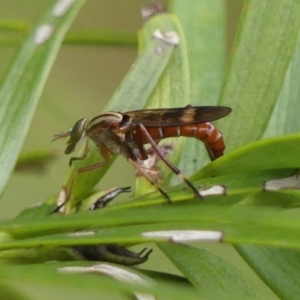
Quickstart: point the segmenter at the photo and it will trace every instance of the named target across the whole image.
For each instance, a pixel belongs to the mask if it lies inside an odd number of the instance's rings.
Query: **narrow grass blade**
[[[187,104],[198,105],[216,105],[218,101],[220,91],[224,72],[225,44],[225,34],[223,25],[225,17],[225,9],[223,1],[210,1],[200,0],[196,2],[192,1],[174,0],[170,2],[170,10],[176,14],[182,26],[186,42],[187,56],[190,78],[190,97]],[[188,176],[203,166],[205,162],[209,160],[206,149],[203,144],[197,140],[190,138],[182,138],[184,141],[184,145],[181,150],[175,150],[182,153],[179,160],[176,161],[176,165]],[[177,86],[177,81],[169,83],[174,86]]]
[[[299,132],[300,128],[300,117],[299,119],[300,111],[300,88],[299,84],[300,80],[300,75],[299,71],[300,65],[300,35],[298,38],[297,45],[292,59],[285,77],[284,83],[280,94],[272,115],[272,117],[264,134],[264,137],[268,137],[277,135],[293,133]]]
[[[249,282],[248,278],[232,265],[221,258],[204,250],[195,248],[189,245],[175,244],[171,245],[159,243],[159,247],[185,276],[195,287],[203,298],[208,299],[264,299],[254,285]]]
[[[83,0],[78,0],[73,2],[63,16],[56,16],[54,12],[55,3],[36,21],[16,56],[8,72],[2,82],[0,89],[0,162],[1,166],[0,175],[0,191],[2,192],[7,182],[16,162],[21,147],[25,138],[35,109],[47,78],[64,36],[67,30],[84,2]]]
[[[300,167],[299,146],[300,134],[292,134],[261,140],[250,144],[240,148],[233,152],[211,163],[192,176],[192,179],[197,179],[228,174],[238,174],[261,170],[292,168],[296,169]]]
[[[261,278],[280,299],[292,299],[299,295],[300,291],[299,273],[300,267],[299,263],[300,251],[292,249],[284,249],[269,247],[256,247],[248,245],[244,245],[235,248],[239,253]]]
[[[280,299],[289,299],[293,298],[300,293],[299,287],[298,276],[300,268],[299,264],[297,263],[300,259],[300,254],[299,250],[289,249],[285,249],[270,247],[257,247],[246,245],[238,245],[234,247],[257,274],[274,292]],[[272,115],[272,117],[264,134],[265,137],[273,136],[298,132],[300,127],[299,118],[300,109],[299,100],[299,72],[300,62],[299,58],[300,50],[300,39],[298,35],[297,46],[293,57],[290,63],[281,92]],[[285,203],[290,203],[291,199],[293,202],[294,192],[290,196],[286,195],[284,199]],[[283,161],[289,158],[283,154],[282,158],[278,157],[278,161]],[[274,197],[269,201],[269,205],[276,205]],[[261,196],[255,203],[263,203]],[[299,146],[293,144],[294,149],[299,149]]]
[[[290,0],[276,0],[272,1],[264,0],[247,0],[245,3],[240,23],[232,51],[231,59],[221,95],[221,100],[218,104],[227,105],[233,108],[233,112],[228,118],[231,122],[226,122],[222,128],[229,150],[235,149],[243,145],[261,138],[267,126],[273,110],[281,90],[287,69],[294,52],[298,36],[300,24],[300,6],[298,1]]]

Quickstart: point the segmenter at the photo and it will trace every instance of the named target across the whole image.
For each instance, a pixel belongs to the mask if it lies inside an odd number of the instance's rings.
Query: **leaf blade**
[[[80,8],[83,4],[85,0],[77,0],[72,4],[67,12],[61,18],[57,18],[53,13],[53,6],[51,6],[35,24],[32,31],[28,35],[1,85],[0,92],[0,142],[1,146],[0,157],[1,166],[0,175],[0,192],[2,192],[10,176],[29,127],[33,114],[39,98],[64,35]],[[45,42],[40,41],[44,33]],[[47,34],[49,34],[49,40],[47,40]]]
[[[249,282],[245,276],[232,265],[215,255],[204,250],[187,245],[175,244],[158,244],[160,248],[195,287],[199,292],[201,296],[207,299],[235,298],[258,299],[265,299],[257,290],[256,287]]]
[[[219,104],[233,107],[233,112],[228,118],[232,121],[224,123],[222,130],[226,138],[228,149],[231,150],[255,140],[261,138],[271,116],[273,108],[276,102],[281,89],[287,68],[294,51],[298,35],[300,23],[300,10],[298,1],[292,1],[288,0],[282,1],[272,1],[248,0],[245,3],[240,26],[235,41],[231,60],[226,78],[224,84]]]

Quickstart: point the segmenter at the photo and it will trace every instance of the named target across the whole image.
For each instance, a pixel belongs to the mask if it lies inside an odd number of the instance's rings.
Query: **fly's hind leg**
[[[168,203],[170,203],[172,202],[170,198],[167,193],[162,190],[150,177],[149,175],[144,172],[143,168],[140,167],[138,163],[130,158],[127,160],[144,176],[150,183],[152,185],[167,199]]]
[[[183,181],[194,191],[195,195],[203,200],[203,197],[195,186],[186,178],[184,174],[167,159],[164,155],[143,124],[137,124],[139,130],[141,134],[145,137],[152,147],[153,149],[166,165]]]

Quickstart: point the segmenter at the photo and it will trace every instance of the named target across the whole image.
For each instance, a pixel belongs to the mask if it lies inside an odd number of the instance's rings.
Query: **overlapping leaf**
[[[53,5],[36,21],[14,60],[8,72],[2,82],[0,89],[0,160],[1,164],[0,177],[0,192],[2,192],[7,182],[16,162],[21,147],[25,138],[34,112],[45,83],[65,33],[69,27],[84,1],[78,0],[73,2],[67,11],[60,16],[55,14],[55,5]]]

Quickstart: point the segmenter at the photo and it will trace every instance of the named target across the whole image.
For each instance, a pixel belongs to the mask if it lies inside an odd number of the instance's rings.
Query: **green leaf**
[[[229,151],[261,138],[267,126],[281,89],[289,63],[294,52],[298,35],[300,23],[300,8],[299,1],[289,0],[276,0],[272,1],[264,0],[247,0],[245,3],[240,23],[232,51],[232,55],[225,80],[219,104],[227,105],[233,108],[233,112],[228,118],[231,122],[226,122],[222,128]]]
[[[276,248],[272,247],[257,247],[246,245],[239,245],[234,247],[257,274],[274,292],[281,299],[291,299],[300,293],[298,280],[299,266],[298,262],[300,258],[300,252],[296,250]],[[300,39],[298,35],[298,40],[296,49],[285,78],[284,84],[267,128],[264,137],[269,136],[291,133],[299,131],[299,89],[298,85],[299,79],[299,71]],[[294,198],[292,193],[289,198],[287,194],[285,197],[285,202],[288,203]],[[255,203],[263,203],[260,197]],[[275,205],[274,201],[270,201],[269,205]],[[282,161],[285,157],[277,158]],[[297,149],[300,147],[295,145]]]
[[[83,0],[76,0],[70,7],[63,16],[59,17],[54,16],[53,12],[54,4],[38,19],[31,30],[14,60],[0,87],[0,146],[1,144],[0,159],[1,168],[0,175],[0,192],[2,192],[12,172],[30,124],[35,109],[54,60],[56,56],[65,33],[69,27],[83,3]]]
[[[300,36],[298,36],[297,45],[292,59],[285,77],[284,83],[280,94],[272,115],[272,117],[264,134],[264,137],[268,137],[277,135],[293,133],[299,132],[300,126],[300,117],[299,119],[300,109],[299,101],[300,95],[300,89],[299,85],[300,77],[299,71],[300,65]]]
[[[28,171],[41,172],[45,171],[46,168],[50,161],[54,159],[56,155],[50,151],[48,150],[34,150],[36,151],[25,152],[27,153],[22,153],[19,157],[15,167],[15,171]]]
[[[249,264],[260,277],[273,291],[280,299],[294,299],[296,295],[299,295],[300,291],[299,273],[300,267],[299,262],[300,252],[295,250],[266,247],[257,247],[246,245],[244,245],[236,248],[239,253]]]
[[[2,20],[4,19],[0,20],[0,30],[3,31],[15,31],[19,32],[19,31],[23,32],[25,31],[29,31],[30,27],[30,24],[27,22],[18,20],[14,20],[8,19],[10,20]]]
[[[29,300],[32,299],[28,297],[23,293],[21,293],[19,289],[16,289],[11,286],[11,285],[6,283],[2,281],[0,284],[1,296],[4,298],[2,299],[13,300],[17,300],[15,299],[22,300]]]
[[[217,104],[218,96],[221,85],[223,75],[223,71],[225,50],[225,34],[223,24],[225,16],[225,9],[223,1],[198,1],[194,3],[190,2],[187,6],[187,1],[179,0],[171,0],[169,7],[171,11],[175,13],[179,20],[183,29],[185,38],[187,51],[190,77],[190,99],[189,103],[195,105],[213,105]]]
[[[115,47],[137,47],[137,38],[136,33],[129,32],[109,31],[102,30],[92,31],[93,30],[86,31],[80,30],[82,31],[71,31],[68,33],[66,35],[63,43],[69,45],[86,45],[91,46],[91,45]]]
[[[194,300],[199,299],[199,296],[193,289],[180,286],[174,286],[167,282],[159,282],[137,270],[106,263],[75,262],[63,263],[54,262],[50,264],[39,264],[24,266],[1,266],[1,277],[5,277],[5,282],[12,283],[19,291],[22,282],[29,286],[34,284],[34,287],[44,287],[41,291],[37,290],[35,294],[44,299],[47,293],[44,296],[45,290],[49,289],[53,299],[53,291],[63,288],[69,288],[68,299],[81,299],[86,296],[89,299],[98,299],[104,297],[104,299],[127,299],[136,295],[152,297],[156,299],[170,299],[179,300],[183,298],[189,300]]]
[[[157,244],[175,265],[196,288],[204,299],[264,299],[264,298],[242,273],[229,263],[218,257],[204,250],[198,249],[188,245],[175,245]]]
[[[199,1],[187,4],[187,1],[179,0],[172,0],[169,5],[171,10],[177,15],[181,23],[185,37],[190,80],[190,96],[188,100],[188,104],[197,105],[216,105],[217,103],[223,77],[225,52],[225,34],[223,25],[225,17],[225,7],[222,1]],[[185,175],[190,175],[204,165],[204,162],[208,160],[207,152],[203,144],[197,140],[182,138],[184,144],[181,149],[174,148],[177,153],[184,153],[184,155],[180,155],[180,159],[175,162],[179,169],[184,171]],[[170,82],[172,86],[178,86],[181,76],[174,82]],[[184,101],[181,106],[185,105]]]
[[[96,45],[98,46],[135,47],[137,46],[137,38],[136,33],[128,32],[123,31],[123,32],[108,30],[96,30],[98,31],[90,30],[72,30],[66,34],[62,44],[73,45]],[[0,20],[0,31],[7,31],[19,33],[26,33],[30,31],[30,25],[28,22],[17,20]],[[21,44],[22,40],[16,34],[16,37],[7,36],[1,37],[0,35],[0,46],[8,46],[17,45]]]
[[[0,245],[1,249],[12,249],[42,246],[64,246],[113,243],[130,244],[154,241],[168,240],[145,235],[140,233],[151,231],[170,230],[213,230],[221,233],[223,242],[239,244],[244,243],[300,248],[300,241],[298,233],[300,226],[298,215],[298,209],[285,209],[286,194],[262,192],[261,196],[262,200],[276,197],[276,206],[270,206],[270,200],[262,209],[262,205],[251,205],[254,201],[243,202],[239,205],[217,205],[218,201],[214,201],[213,197],[207,198],[207,202],[203,203],[198,200],[194,200],[193,204],[180,205],[175,203],[173,205],[154,207],[149,207],[145,205],[166,201],[155,197],[151,200],[145,197],[139,201],[107,208],[99,211],[88,212],[62,217],[56,216],[32,219],[24,218],[2,222],[0,226],[2,241]],[[300,198],[299,194],[293,194],[290,200],[291,205],[299,204]],[[86,230],[87,234],[68,234],[77,230]],[[191,201],[190,198],[178,198],[177,201]],[[220,242],[220,239],[215,239],[214,242]],[[252,173],[248,177],[255,177]],[[217,195],[215,200],[221,199]],[[243,183],[247,183],[247,178]],[[242,182],[238,186],[243,186]],[[174,194],[179,194],[177,190]],[[59,230],[60,234],[56,234]]]
[[[298,134],[291,135],[286,135],[262,140],[246,145],[227,155],[222,157],[206,166],[193,175],[191,179],[197,179],[222,175],[227,174],[237,174],[251,172],[261,170],[292,168],[296,169],[300,167],[300,162],[299,157],[300,135]]]
[[[31,289],[34,290],[39,297],[44,299],[47,294],[44,290],[49,290],[53,299],[53,295],[51,291],[70,289],[69,293],[78,299],[78,294],[82,297],[89,297],[89,299],[96,299],[96,295],[108,296],[108,299],[114,299],[113,296],[117,299],[126,299],[125,297],[119,298],[121,296],[131,292],[131,289],[128,284],[127,287],[123,284],[99,273],[96,275],[91,272],[86,274],[75,274],[64,272],[64,268],[72,266],[72,264],[63,264],[55,262],[49,265],[41,264],[18,266],[1,266],[1,277],[5,277],[5,282],[13,286],[18,290],[22,290],[23,284],[25,283],[27,287],[27,293],[32,293]],[[83,267],[84,265],[77,265],[78,268]],[[74,268],[76,265],[74,262],[73,264]],[[76,293],[71,291],[75,289]],[[92,264],[84,264],[87,266]]]

